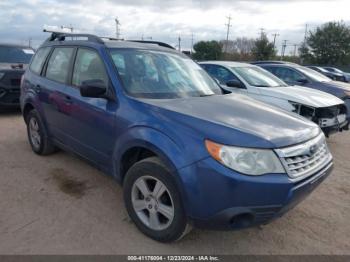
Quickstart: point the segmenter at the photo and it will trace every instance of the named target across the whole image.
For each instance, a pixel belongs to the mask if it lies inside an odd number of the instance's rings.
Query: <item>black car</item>
[[[282,64],[271,64],[259,64],[259,66],[272,73],[288,84],[291,85],[298,85],[307,87],[315,89],[326,92],[335,96],[343,100],[347,107],[348,115],[348,119],[350,119],[350,84],[337,81],[333,81],[333,80],[321,74],[314,70],[307,67],[302,66],[295,64],[288,63]]]
[[[0,109],[11,108],[15,108],[19,107],[19,103],[20,87],[21,78],[24,72],[34,53],[33,49],[29,47],[14,45],[0,44]]]
[[[346,79],[344,75],[340,73],[336,72],[332,72],[322,67],[316,66],[307,66],[307,67],[316,71],[326,76],[335,81],[347,82],[346,81]]]

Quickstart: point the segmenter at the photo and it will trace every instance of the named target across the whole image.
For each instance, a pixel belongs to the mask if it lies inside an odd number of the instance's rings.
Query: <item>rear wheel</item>
[[[131,218],[139,229],[141,231],[150,238],[163,242],[169,242],[177,240],[181,238],[187,233],[188,229],[187,221],[180,197],[180,193],[177,188],[172,176],[159,159],[155,157],[151,157],[143,160],[133,165],[127,173],[124,184],[124,198],[127,210]]]
[[[51,141],[48,135],[47,129],[45,127],[38,113],[34,108],[33,110],[32,110],[28,113],[26,117],[27,129],[28,139],[32,149],[36,154],[41,155],[47,155],[52,153],[56,151],[55,147]]]

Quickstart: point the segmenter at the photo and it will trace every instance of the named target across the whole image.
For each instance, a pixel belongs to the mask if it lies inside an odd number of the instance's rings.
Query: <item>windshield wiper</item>
[[[252,85],[255,87],[269,87],[271,86],[265,85]]]
[[[213,96],[216,94],[203,94],[199,95],[199,97],[204,97]]]

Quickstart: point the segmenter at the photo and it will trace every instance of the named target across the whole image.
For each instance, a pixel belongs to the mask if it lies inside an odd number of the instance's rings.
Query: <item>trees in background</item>
[[[223,55],[226,60],[248,61],[253,60],[252,53],[252,49],[254,46],[255,40],[251,38],[242,37],[236,38],[238,39],[226,41],[227,40],[221,40],[220,43],[222,44],[224,53]]]
[[[255,40],[254,45],[252,49],[252,53],[255,60],[269,60],[273,59],[276,55],[276,51],[272,42],[269,41],[265,33],[262,33],[260,38],[259,38]]]
[[[341,66],[350,64],[350,28],[342,22],[329,22],[310,32],[305,41],[299,48],[299,56],[285,56],[282,60],[297,62],[301,62],[305,64],[334,65]],[[272,60],[276,59],[276,50],[273,45],[268,39],[267,35],[263,33],[258,39],[240,37],[234,40],[227,41],[223,40],[219,41],[202,41],[195,44],[193,58],[199,60],[230,60],[241,61],[264,60]]]
[[[300,47],[299,52],[301,58],[304,64],[306,63],[324,65],[348,65],[350,62],[350,28],[342,22],[329,22],[319,27],[314,31],[310,31],[305,43]]]
[[[214,41],[201,41],[196,43],[193,47],[193,48],[195,52],[193,55],[193,59],[201,61],[202,60],[216,60],[221,59],[222,55],[222,46],[219,42],[212,40]]]

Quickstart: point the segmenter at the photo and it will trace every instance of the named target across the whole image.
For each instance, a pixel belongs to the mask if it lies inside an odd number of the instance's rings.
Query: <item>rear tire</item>
[[[52,142],[49,137],[48,132],[40,117],[38,112],[34,109],[33,109],[26,115],[26,119],[28,139],[30,144],[33,151],[34,152],[39,155],[47,155],[51,154],[57,150],[56,148]]]
[[[157,241],[164,242],[170,242],[178,240],[188,233],[190,228],[187,222],[187,220],[180,196],[180,193],[172,176],[169,171],[157,157],[150,157],[134,164],[127,172],[124,182],[124,200],[128,214],[140,231],[149,237]]]

